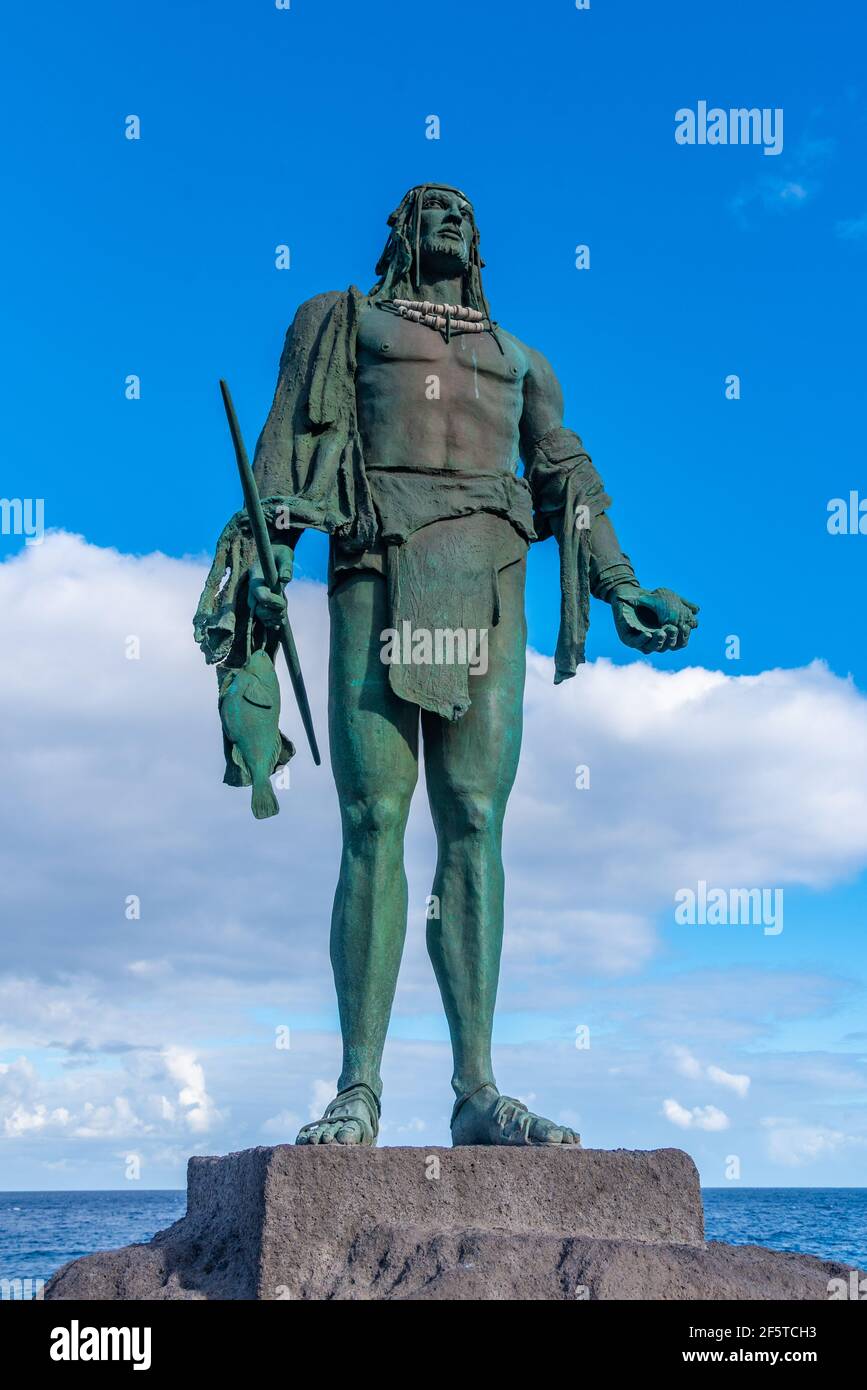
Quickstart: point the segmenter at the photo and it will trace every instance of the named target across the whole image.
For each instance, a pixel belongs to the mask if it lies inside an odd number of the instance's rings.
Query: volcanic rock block
[[[188,1164],[188,1214],[149,1243],[83,1257],[63,1267],[45,1287],[45,1299],[581,1299],[828,1298],[828,1280],[849,1274],[843,1265],[751,1247],[704,1244],[702,1207],[697,1170],[682,1150],[609,1151],[574,1148],[362,1148],[284,1145],[216,1157],[193,1157]]]

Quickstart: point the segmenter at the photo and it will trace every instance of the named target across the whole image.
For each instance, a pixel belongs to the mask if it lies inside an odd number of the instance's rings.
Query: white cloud
[[[698,1106],[687,1109],[674,1099],[666,1099],[663,1103],[663,1113],[670,1122],[683,1129],[695,1128],[701,1130],[714,1132],[728,1129],[730,1122],[728,1116],[722,1111],[712,1105]]]
[[[704,1074],[704,1070],[700,1062],[686,1048],[678,1046],[672,1049],[675,1059],[676,1068],[680,1074],[691,1079],[700,1079]]]
[[[70,1113],[64,1106],[49,1107],[39,1093],[38,1074],[27,1057],[21,1056],[13,1062],[0,1064],[0,1117],[5,1138],[18,1139],[26,1135],[44,1131],[64,1129],[69,1123]]]
[[[743,1074],[733,1074],[714,1064],[704,1065],[684,1046],[676,1046],[671,1049],[677,1071],[682,1075],[691,1079],[703,1079],[730,1089],[742,1098],[747,1095],[750,1085],[750,1076]]]
[[[766,1148],[769,1157],[772,1161],[788,1167],[801,1167],[836,1153],[847,1144],[864,1142],[827,1126],[803,1124],[795,1120],[769,1116],[763,1123],[766,1129]]]
[[[123,1095],[114,1097],[108,1104],[96,1105],[89,1101],[84,1103],[82,1119],[75,1127],[74,1133],[77,1138],[127,1138],[134,1135],[151,1133],[154,1127],[146,1123],[135,1112],[128,1098]]]
[[[207,1093],[203,1067],[192,1052],[181,1047],[173,1046],[166,1049],[163,1054],[169,1076],[179,1085],[178,1103],[184,1108],[184,1119],[194,1133],[205,1133],[211,1128],[218,1116],[212,1101]]]
[[[29,1113],[22,1105],[18,1104],[4,1118],[4,1132],[6,1137],[15,1138],[30,1132],[42,1130],[48,1126],[67,1127],[70,1118],[69,1113],[65,1108],[59,1107],[49,1112],[44,1105],[38,1105]]]
[[[340,1068],[327,938],[339,843],[338,806],[328,770],[310,764],[286,686],[283,726],[300,746],[279,818],[258,824],[250,815],[248,793],[224,788],[214,680],[192,643],[191,624],[203,565],[162,556],[126,557],[67,535],[51,534],[0,567],[0,644],[14,654],[0,684],[0,725],[5,732],[0,880],[6,934],[0,984],[0,1046],[6,1055],[25,1050],[39,1072],[0,1068],[0,1121],[19,1139],[76,1132],[94,1145],[109,1135],[183,1154],[200,1141],[218,1149],[241,1147],[303,1105],[313,1078]],[[656,1046],[683,1037],[701,1054],[735,1062],[731,1051],[773,1020],[829,1010],[845,986],[819,972],[780,967],[780,938],[766,941],[767,966],[698,970],[649,981],[638,975],[660,952],[661,932],[683,948],[690,931],[673,924],[674,892],[685,884],[831,886],[867,864],[867,699],[822,665],[739,678],[695,668],[667,674],[639,660],[625,667],[597,661],[555,689],[550,659],[529,653],[523,759],[506,823],[507,919],[499,1014],[566,1011],[580,1022],[591,980],[611,1038],[582,1055],[568,1045],[560,1058],[559,1109],[576,1108],[575,1087],[598,1084],[601,1107],[616,1068],[626,1111],[640,1102],[648,1125],[660,1107],[653,1072]],[[436,855],[422,786],[409,825],[410,930],[394,1013],[396,1025],[442,1018],[424,946],[424,909]],[[390,1119],[441,1133],[450,1108],[446,1043],[399,1041],[392,1032],[388,1054]],[[325,744],[326,602],[322,586],[299,582],[290,589],[293,620],[321,743]],[[550,1112],[551,1044],[508,1054],[522,1084]],[[694,1060],[694,1078],[746,1097],[749,1081],[741,1067]],[[684,1108],[691,1130],[714,1128],[714,1107]],[[272,1046],[276,1023],[292,1025],[292,1052]],[[317,1118],[335,1086],[320,1081],[309,1112]],[[141,919],[128,921],[123,906],[131,893],[141,897]],[[576,790],[574,768],[589,763],[591,790]],[[652,1049],[638,1059],[626,1038],[650,1037]],[[140,637],[141,660],[126,660],[125,638]],[[432,1108],[418,1109],[422,1083]]]
[[[750,1085],[750,1077],[745,1074],[733,1074],[711,1064],[707,1069],[707,1078],[711,1081],[733,1090],[739,1097],[743,1098],[747,1095]]]

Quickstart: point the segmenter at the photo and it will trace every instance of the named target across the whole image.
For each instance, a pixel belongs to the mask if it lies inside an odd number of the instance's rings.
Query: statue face
[[[468,267],[473,233],[472,210],[462,195],[449,190],[432,187],[426,191],[421,214],[420,251],[423,267],[427,273],[443,275],[459,275]]]

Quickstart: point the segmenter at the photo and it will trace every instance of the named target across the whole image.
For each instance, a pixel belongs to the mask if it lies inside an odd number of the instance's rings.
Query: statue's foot
[[[500,1094],[494,1085],[486,1085],[462,1097],[456,1102],[451,1121],[453,1146],[484,1145],[509,1145],[532,1146],[580,1145],[580,1136],[571,1129],[534,1114],[520,1101]]]
[[[341,1091],[327,1107],[322,1118],[303,1127],[297,1136],[296,1144],[331,1144],[375,1146],[379,1128],[380,1102],[374,1091],[364,1083],[358,1083]]]

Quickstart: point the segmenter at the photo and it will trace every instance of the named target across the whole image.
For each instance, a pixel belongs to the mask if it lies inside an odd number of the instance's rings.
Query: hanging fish
[[[280,689],[273,663],[265,650],[261,648],[251,654],[245,666],[227,675],[221,690],[219,707],[227,755],[227,771],[223,781],[236,786],[252,785],[252,813],[258,820],[279,814],[279,804],[270,781],[270,775],[294,756],[295,748],[279,731]]]

